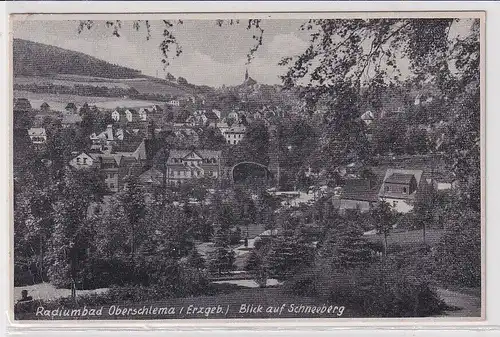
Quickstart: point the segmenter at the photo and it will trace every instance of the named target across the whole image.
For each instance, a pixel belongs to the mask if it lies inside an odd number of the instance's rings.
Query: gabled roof
[[[237,125],[239,126],[233,126],[226,130],[225,133],[245,133],[246,129],[246,127],[242,125],[241,126]]]
[[[211,110],[209,110],[204,113],[204,114],[207,119],[212,120],[218,120],[219,118],[215,112]]]
[[[347,179],[344,186],[342,190],[342,194],[341,198],[347,200],[354,200],[374,202],[378,201],[378,194],[380,185],[380,181],[375,180],[361,179]]]
[[[379,192],[379,197],[388,197],[401,198],[402,196],[401,194],[388,191],[387,193],[385,190],[385,183],[387,182],[391,183],[391,181],[397,181],[401,184],[401,181],[409,181],[407,180],[414,176],[417,184],[417,190],[420,185],[421,179],[423,175],[423,170],[399,169],[392,169],[387,169],[381,186]],[[403,196],[406,199],[414,199],[416,191],[411,194]]]
[[[29,100],[25,98],[16,98],[14,104],[14,110],[31,110],[32,108],[32,107]]]
[[[409,184],[414,177],[414,175],[412,174],[394,173],[387,178],[386,177],[385,183],[405,184]]]
[[[43,102],[40,107],[43,108],[49,108],[50,106],[47,102]]]
[[[220,157],[222,152],[219,150],[200,150],[197,149],[193,150],[170,150],[169,159],[172,158],[185,158],[190,154],[194,152],[195,153],[200,157],[203,159],[204,158],[209,158]]]
[[[156,168],[152,168],[142,173],[139,177],[139,181],[143,183],[151,184],[157,186],[161,185],[163,181],[163,173],[157,169]]]
[[[91,153],[90,155],[93,159],[101,162],[102,163],[108,163],[113,164],[117,166],[120,166],[121,158],[124,156],[120,154],[113,154],[95,153]]]
[[[76,103],[71,102],[67,104],[65,108],[66,109],[75,109],[77,108],[75,104]]]

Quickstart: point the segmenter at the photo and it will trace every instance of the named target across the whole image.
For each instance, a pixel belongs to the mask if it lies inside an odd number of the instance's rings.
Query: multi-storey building
[[[220,179],[222,173],[221,164],[221,151],[209,150],[195,150],[171,150],[166,164],[167,178],[167,183],[170,185],[179,185],[191,179],[203,178],[207,178],[216,180]]]

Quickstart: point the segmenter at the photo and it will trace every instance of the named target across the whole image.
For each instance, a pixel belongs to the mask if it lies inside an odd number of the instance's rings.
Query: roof
[[[215,112],[211,110],[209,110],[204,113],[204,114],[207,119],[215,120],[219,119],[219,118]]]
[[[176,123],[184,123],[191,115],[191,113],[190,112],[186,110],[182,110],[176,117],[174,121]]]
[[[146,183],[156,185],[161,185],[163,180],[163,173],[157,169],[155,168],[151,168],[139,176],[139,180],[143,183]]]
[[[414,177],[414,175],[412,174],[396,173],[394,173],[385,179],[385,183],[405,184],[409,184]]]
[[[66,109],[75,109],[77,108],[75,104],[75,103],[70,102],[70,104],[69,102],[66,106]]]
[[[47,108],[51,106],[47,103],[47,102],[43,102],[40,107],[43,108]]]
[[[385,183],[387,182],[392,183],[393,181],[397,183],[401,183],[401,181],[410,181],[407,179],[411,179],[411,177],[415,177],[417,185],[417,189],[420,184],[421,179],[423,174],[423,170],[399,169],[394,169],[390,168],[387,169],[381,186],[379,192],[379,197],[386,197],[401,198],[402,196],[400,193],[395,193],[388,191],[387,193],[385,190]],[[414,199],[416,192],[411,193],[413,194],[403,196],[405,199]]]
[[[31,128],[28,130],[28,134],[31,136],[44,136],[46,135],[46,131],[45,128]]]
[[[374,116],[373,112],[370,111],[366,111],[366,112],[362,114],[360,118],[365,121],[372,120],[374,120]]]
[[[15,100],[14,105],[14,110],[30,110],[32,107],[29,100],[25,98],[19,98]]]
[[[245,133],[246,129],[246,127],[244,126],[233,126],[231,127],[224,132],[226,133]]]
[[[120,166],[121,158],[124,156],[120,154],[114,154],[94,153],[90,153],[90,157],[103,163],[113,163],[117,165],[118,166]]]
[[[190,154],[190,153],[194,152],[200,156],[202,158],[207,158],[220,157],[221,155],[221,151],[217,150],[200,150],[196,149],[194,150],[170,150],[169,158],[184,158]]]
[[[379,181],[364,179],[348,179],[344,185],[341,198],[345,200],[355,200],[375,202],[378,200],[378,195],[380,183]]]

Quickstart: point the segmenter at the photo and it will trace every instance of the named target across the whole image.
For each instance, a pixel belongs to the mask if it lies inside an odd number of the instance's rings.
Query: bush
[[[315,296],[337,305],[342,305],[355,311],[366,317],[423,317],[438,314],[447,308],[444,303],[433,290],[430,284],[425,277],[418,278],[401,271],[391,261],[383,263],[376,263],[366,268],[341,269],[335,270],[327,266],[317,266],[313,269],[297,275],[292,280],[285,282],[285,290],[303,296]]]

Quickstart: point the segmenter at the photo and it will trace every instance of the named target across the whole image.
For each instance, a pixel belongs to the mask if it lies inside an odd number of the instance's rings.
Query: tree
[[[269,161],[269,155],[270,143],[269,134],[267,128],[263,122],[256,122],[249,126],[246,131],[244,136],[240,143],[238,144],[241,154],[240,154],[242,161],[253,161],[262,164],[266,165]]]
[[[220,276],[225,273],[230,272],[235,269],[235,254],[230,245],[230,234],[228,226],[224,225],[217,225],[215,231],[213,239],[213,250],[209,252],[208,266],[210,271]]]
[[[372,250],[368,242],[363,237],[363,232],[354,221],[344,221],[342,224],[329,230],[326,237],[317,253],[317,259],[319,264],[325,263],[335,269],[346,269],[367,266],[372,260]]]
[[[406,138],[405,153],[410,154],[424,154],[428,153],[429,149],[429,138],[426,130],[421,129],[417,128],[410,128],[407,133]]]
[[[174,82],[176,80],[175,76],[173,76],[169,71],[166,75],[166,79],[169,81]]]
[[[444,233],[436,247],[436,251],[434,255],[436,266],[435,268],[438,279],[447,284],[453,284],[468,287],[481,287],[481,219],[480,214],[464,208],[459,203],[455,203],[449,210],[450,214],[448,215]]]
[[[178,83],[182,85],[187,85],[188,83],[188,81],[183,77],[178,77],[177,80]]]
[[[73,298],[79,272],[83,268],[87,255],[87,250],[93,240],[93,232],[87,217],[88,208],[92,202],[99,202],[104,192],[103,183],[90,172],[73,171],[66,168],[62,179],[56,187],[59,198],[53,203],[54,215],[54,229],[50,239],[47,256],[49,262],[48,275],[52,283],[58,286],[66,286],[71,285],[73,290]]]
[[[395,223],[395,217],[392,210],[390,206],[387,202],[383,201],[379,201],[374,206],[371,211],[371,215],[375,225],[377,232],[382,235],[383,239],[384,252],[384,256],[387,256],[387,248],[388,250],[387,238],[392,228]]]
[[[426,229],[430,228],[434,225],[435,221],[435,213],[437,208],[435,204],[436,200],[436,193],[433,186],[422,181],[417,195],[413,211],[415,215],[414,219],[416,228],[422,228],[423,242],[426,245]]]
[[[138,237],[141,232],[140,230],[142,222],[145,216],[146,208],[144,194],[141,188],[138,184],[137,177],[129,176],[125,184],[125,189],[119,193],[117,197],[123,208],[127,221],[124,230],[128,235],[128,239],[130,256],[133,262],[136,253]]]
[[[187,261],[188,265],[198,270],[202,270],[205,269],[205,260],[200,254],[197,250],[196,248],[193,248],[187,257]]]
[[[202,131],[199,135],[199,144],[201,148],[206,149],[220,150],[224,148],[226,144],[226,140],[218,128],[206,127]]]
[[[373,130],[373,140],[375,153],[383,155],[390,153],[397,154],[401,154],[405,151],[407,124],[402,116],[397,115],[383,118],[375,122],[375,126]]]
[[[291,277],[299,270],[312,265],[313,261],[313,248],[310,242],[308,242],[300,227],[295,230],[284,230],[282,235],[280,235],[273,239],[271,251],[270,250],[268,259],[270,274],[281,280],[285,280]]]
[[[270,271],[269,261],[270,245],[263,244],[258,247],[256,247],[251,251],[245,265],[245,270],[249,271],[253,275],[254,279],[261,288],[266,287]]]

